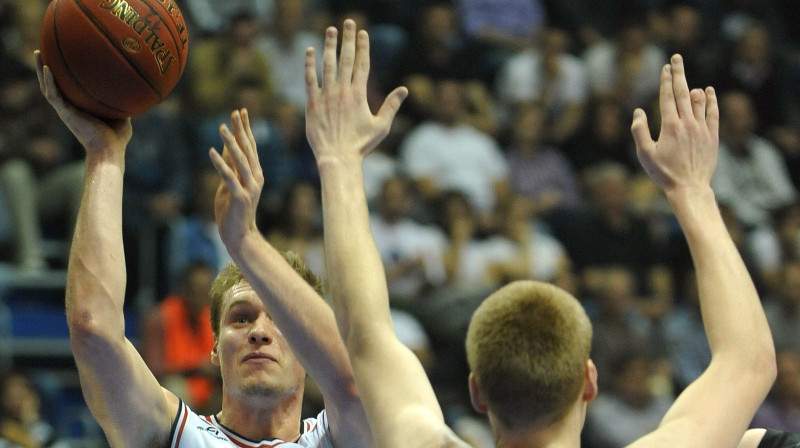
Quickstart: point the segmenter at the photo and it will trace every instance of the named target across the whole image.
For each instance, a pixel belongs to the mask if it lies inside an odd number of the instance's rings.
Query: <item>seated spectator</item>
[[[519,52],[510,57],[500,69],[495,89],[498,94],[500,106],[510,110],[515,104],[533,102],[541,104],[548,122],[551,124],[542,139],[557,144],[561,144],[573,136],[580,128],[583,123],[588,96],[586,75],[582,61],[567,52],[569,44],[569,35],[563,30],[551,28],[542,31],[538,45]]]
[[[624,108],[629,111],[637,107],[646,107],[658,92],[661,69],[668,56],[648,39],[647,30],[641,17],[629,17],[628,22],[618,30],[614,41],[603,40],[589,47],[582,55],[588,77],[590,93],[593,98],[614,97],[624,99]]]
[[[693,271],[686,275],[681,294],[676,302],[664,318],[661,324],[666,341],[666,346],[673,369],[677,388],[681,391],[701,375],[711,360],[711,352],[704,328],[700,309],[696,279]]]
[[[577,172],[581,173],[589,167],[607,162],[614,162],[623,165],[631,173],[641,172],[641,166],[638,161],[633,143],[630,139],[626,113],[622,104],[614,99],[597,99],[591,103],[587,117],[581,130],[570,140],[563,147],[565,153]]]
[[[508,167],[496,139],[461,121],[465,113],[464,100],[464,85],[454,80],[443,80],[436,85],[436,114],[433,118],[418,125],[410,131],[400,146],[401,169],[412,178],[423,199],[432,204],[442,191],[452,189],[465,193],[482,220],[491,213],[497,199],[505,196],[508,191]]]
[[[384,181],[376,210],[370,217],[370,224],[376,244],[384,265],[391,300],[406,302],[415,300],[426,294],[430,289],[442,286],[446,280],[444,261],[444,252],[446,244],[446,236],[435,226],[424,225],[414,220],[410,214],[413,199],[406,178],[394,177]]]
[[[641,310],[635,292],[635,279],[631,271],[623,267],[608,267],[599,273],[600,277],[593,293],[585,304],[589,311],[595,334],[592,343],[592,358],[598,368],[604,371],[613,371],[613,364],[625,350],[631,350],[654,359],[666,359],[666,351],[658,344],[656,329],[652,322]],[[614,375],[608,375],[597,378],[601,390],[612,387]]]
[[[672,281],[670,272],[665,262],[663,241],[657,239],[648,219],[637,214],[633,209],[630,202],[631,176],[622,165],[609,162],[593,167],[585,173],[587,189],[587,207],[580,210],[572,220],[562,220],[561,225],[553,228],[555,236],[563,242],[576,266],[576,271],[581,278],[581,283],[591,291],[597,279],[601,279],[603,269],[620,265],[634,275],[634,295],[651,300],[653,305],[658,305],[672,299]],[[653,306],[653,312],[659,310],[658,306]]]
[[[571,269],[571,262],[563,245],[546,231],[541,221],[537,219],[533,206],[523,197],[513,196],[498,209],[499,235],[489,238],[485,244],[496,246],[496,259],[489,267],[489,278],[499,285],[518,280],[529,279],[553,283],[567,290],[574,291],[576,286]]]
[[[243,78],[258,79],[267,92],[266,98],[272,98],[274,91],[274,85],[271,76],[270,63],[256,43],[260,28],[255,19],[246,13],[241,13],[233,17],[223,33],[211,36],[194,44],[186,67],[187,99],[192,111],[206,117],[215,116],[226,111],[233,84],[238,80]]]
[[[717,168],[712,181],[712,185],[719,201],[729,204],[732,210],[748,231],[759,227],[772,225],[770,218],[771,212],[796,200],[798,195],[789,175],[786,164],[778,148],[767,140],[756,134],[758,118],[750,96],[740,90],[723,94],[720,99],[720,143]]]
[[[779,282],[773,294],[766,295],[764,302],[765,313],[771,329],[776,348],[783,349],[790,349],[800,353],[800,334],[798,330],[800,326],[800,260],[790,260],[785,263],[780,271]]]
[[[773,225],[759,228],[750,233],[747,243],[753,256],[754,267],[764,282],[766,287],[773,289],[779,287],[780,271],[784,263],[800,259],[800,203],[795,202],[776,209],[771,215]]]
[[[506,159],[509,170],[510,189],[530,201],[535,214],[545,218],[560,211],[577,209],[580,203],[580,187],[578,178],[570,163],[560,150],[544,142],[544,132],[547,122],[543,107],[529,103],[519,105],[514,112],[508,146],[505,151]]]
[[[321,41],[318,34],[307,29],[310,9],[307,0],[276,0],[275,7],[273,25],[267,33],[258,38],[258,46],[269,62],[269,67],[277,98],[294,106],[298,113],[303,113],[306,97],[306,87],[303,77],[296,74],[303,72],[306,48],[310,47],[321,48]]]
[[[277,250],[283,252],[290,251],[294,253],[308,265],[321,278],[325,277],[325,265],[322,230],[321,225],[321,209],[318,190],[308,182],[298,181],[291,184],[284,192],[277,212],[273,214],[262,214],[261,220],[268,220],[263,227],[266,231],[266,238]]]
[[[546,8],[541,0],[459,0],[455,2],[464,35],[471,55],[473,76],[491,84],[498,69],[510,56],[533,43],[534,39],[546,22]]]
[[[191,29],[198,38],[205,38],[223,33],[238,16],[245,14],[252,16],[256,19],[260,27],[269,25],[274,13],[274,0],[227,0],[223,2],[215,0],[182,0],[180,4],[181,10],[184,14]]]
[[[210,300],[209,291],[216,272],[206,263],[199,261],[187,265],[182,271],[179,285],[174,293],[163,299],[158,306],[146,315],[140,336],[142,358],[162,385],[177,395],[194,409],[218,409],[220,404],[213,402],[220,386],[220,368],[211,364],[211,352],[214,342],[210,321]]]
[[[170,222],[165,244],[166,249],[165,260],[169,288],[173,288],[178,286],[181,273],[192,263],[202,262],[208,265],[216,274],[230,261],[230,257],[220,238],[214,212],[214,198],[221,179],[216,171],[212,167],[199,172],[195,177],[189,209],[187,213],[174,221]]]
[[[656,429],[674,401],[673,397],[656,395],[650,387],[652,378],[656,369],[652,360],[646,355],[630,353],[623,353],[617,356],[609,371],[613,385],[610,389],[601,389],[596,399],[589,407],[586,417],[587,438],[591,440],[591,446],[595,448],[615,448],[628,445]]]
[[[11,371],[0,376],[0,447],[7,448],[66,448],[70,446],[64,441],[60,439],[52,425],[43,418],[41,397],[36,387],[28,375],[18,371]]]

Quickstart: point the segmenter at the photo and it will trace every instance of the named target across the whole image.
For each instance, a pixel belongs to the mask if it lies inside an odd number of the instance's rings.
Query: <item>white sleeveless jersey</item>
[[[220,424],[214,416],[201,416],[192,411],[186,404],[181,401],[178,413],[173,424],[169,448],[271,448],[275,447],[286,448],[333,448],[330,435],[326,411],[320,412],[316,418],[305,419],[301,425],[302,434],[296,442],[289,442],[278,439],[257,441],[246,439]]]

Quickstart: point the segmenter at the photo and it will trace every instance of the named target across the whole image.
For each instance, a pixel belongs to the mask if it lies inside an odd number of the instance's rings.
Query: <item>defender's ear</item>
[[[583,401],[589,402],[595,399],[598,393],[597,376],[597,370],[595,365],[591,359],[589,359],[586,364],[585,377],[585,382],[584,389],[582,397]]]
[[[474,373],[470,372],[468,379],[469,391],[470,395],[471,403],[474,409],[478,412],[485,415],[488,411],[488,406],[483,397],[480,390]]]

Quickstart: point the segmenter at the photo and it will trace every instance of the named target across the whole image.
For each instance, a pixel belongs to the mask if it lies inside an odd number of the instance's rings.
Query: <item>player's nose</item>
[[[273,326],[270,320],[263,312],[256,320],[250,330],[248,337],[249,342],[253,344],[270,344],[273,340]]]

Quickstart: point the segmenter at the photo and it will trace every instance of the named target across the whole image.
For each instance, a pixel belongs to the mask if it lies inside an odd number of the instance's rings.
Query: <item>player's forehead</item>
[[[222,315],[227,315],[230,310],[243,308],[263,310],[266,312],[265,306],[249,283],[242,279],[234,285],[224,294],[223,298]]]

